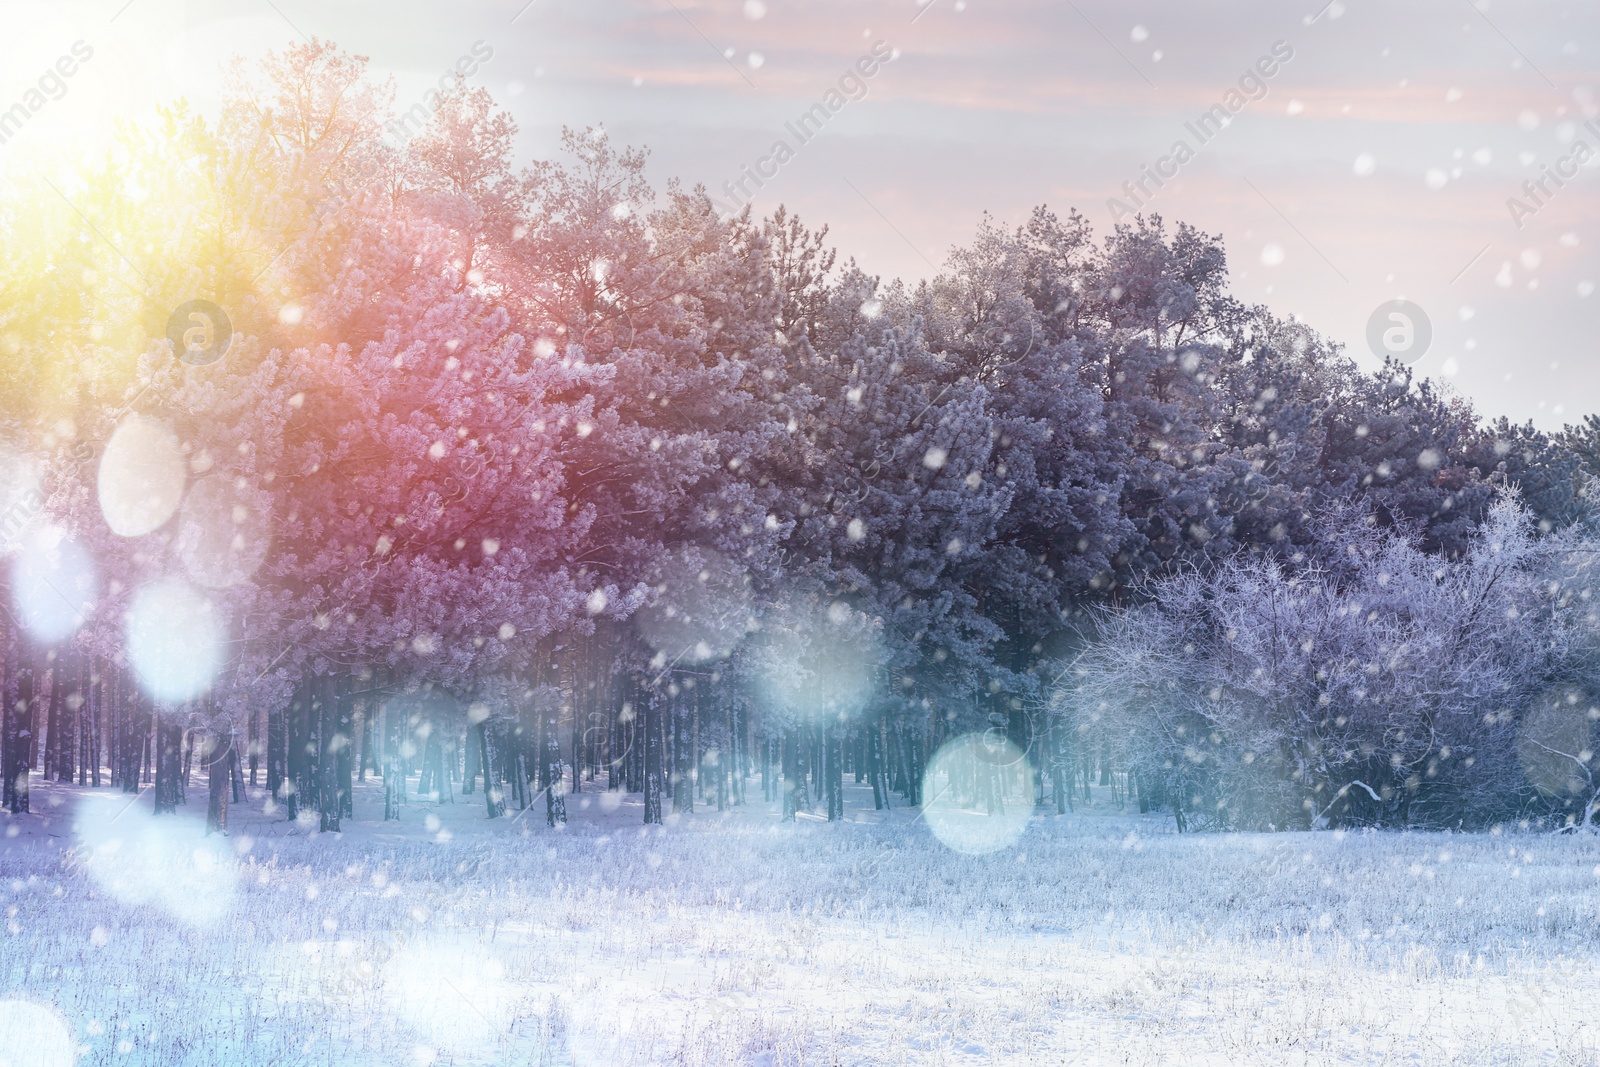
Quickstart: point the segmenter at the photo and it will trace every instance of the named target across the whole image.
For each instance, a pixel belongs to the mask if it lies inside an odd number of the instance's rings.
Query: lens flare
[[[670,663],[690,666],[728,658],[742,642],[748,630],[750,601],[749,577],[745,570],[712,549],[690,544],[675,551],[652,577],[656,593],[650,602],[636,612],[632,620],[640,635]]]
[[[47,1006],[23,1000],[0,1000],[0,1067],[72,1067],[77,1058],[77,1043],[68,1025],[58,1012]]]
[[[118,535],[129,538],[142,536],[162,527],[178,509],[186,480],[184,461],[177,437],[163,421],[134,414],[117,427],[107,444],[99,466],[97,488],[101,512],[111,530]]]
[[[422,935],[407,941],[382,968],[384,1007],[434,1048],[460,1057],[459,1062],[487,1062],[512,1033],[519,1008],[526,1010],[527,991],[508,980],[505,965],[479,945],[444,937]]]
[[[186,583],[168,579],[145,586],[136,593],[127,618],[126,647],[128,658],[144,691],[157,700],[179,703],[195,698],[208,690],[221,668],[223,653],[222,627],[211,601]]]
[[[0,552],[22,544],[28,531],[43,512],[44,499],[35,462],[0,439]]]
[[[62,537],[58,531],[41,531],[40,535],[30,539],[12,563],[11,588],[12,604],[16,617],[35,639],[46,644],[54,644],[72,635],[82,626],[99,594],[99,579],[93,560],[80,544]]]
[[[1012,847],[1024,833],[1033,809],[1033,771],[1023,752],[997,729],[982,733],[966,733],[942,745],[928,764],[922,783],[923,817],[938,840],[952,850],[971,855],[984,855]]]
[[[764,696],[779,707],[805,716],[826,715],[851,716],[861,711],[873,696],[880,649],[866,620],[841,601],[835,601],[824,613],[800,613],[787,623],[770,627],[761,673]]]
[[[180,514],[177,550],[190,579],[203,588],[220,589],[236,585],[250,578],[265,559],[270,542],[270,513],[268,500],[264,494],[221,477],[208,477],[197,482],[186,495]]]
[[[190,926],[211,927],[226,917],[232,907],[238,873],[233,850],[223,836],[203,837],[201,817],[185,815],[154,817],[143,805],[135,806],[132,798],[86,795],[80,800],[74,825],[77,860],[103,890],[128,907],[153,907]]]

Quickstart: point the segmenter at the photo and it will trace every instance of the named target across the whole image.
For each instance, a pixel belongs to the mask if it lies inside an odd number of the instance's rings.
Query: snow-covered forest
[[[9,196],[4,226],[19,239],[3,273],[10,598],[5,662],[5,804],[28,811],[29,776],[152,794],[155,811],[172,811],[196,765],[217,769],[208,800],[217,829],[242,785],[264,785],[284,814],[334,831],[351,815],[351,783],[380,775],[394,815],[408,790],[480,795],[490,818],[537,803],[554,826],[568,794],[601,789],[643,794],[644,817],[782,795],[785,811],[843,815],[845,777],[870,784],[873,808],[920,801],[929,760],[952,737],[984,738],[948,771],[967,798],[1019,792],[1061,814],[1092,781],[1192,828],[1589,826],[1600,803],[1593,759],[1600,674],[1591,564],[1600,422],[1555,434],[1479,419],[1468,405],[1393,363],[1369,375],[1309,327],[1231,298],[1222,241],[1154,216],[1098,236],[1079,215],[1040,208],[1019,228],[984,220],[933,281],[911,286],[867,276],[794,215],[721,217],[702,190],[648,184],[645,154],[592,129],[568,133],[562,158],[522,165],[511,149],[516,127],[481,88],[446,97],[426,130],[395,145],[384,93],[357,57],[317,42],[236,71],[228,108],[215,128],[175,106],[154,129],[134,131],[76,193],[92,228],[58,198]],[[166,312],[196,298],[222,309],[227,323],[163,338]]]
[[[1313,327],[1231,296],[1223,240],[1153,214],[1098,234],[1078,212],[1041,206],[1019,226],[983,217],[930,281],[869,277],[813,218],[722,212],[704,189],[648,179],[648,154],[595,128],[567,131],[559,158],[519,159],[515,124],[482,87],[442,96],[426,128],[395,133],[392,93],[352,54],[317,40],[235,68],[219,121],[173,106],[73,183],[42,171],[0,194],[0,479],[4,571],[1,873],[10,885],[0,991],[55,989],[85,1063],[398,1063],[1172,1062],[1195,1032],[1112,1029],[1068,1041],[1060,1018],[1180,1017],[1194,987],[1232,1022],[1204,1033],[1217,1062],[1400,1062],[1421,1027],[1435,1063],[1594,1062],[1593,976],[1553,978],[1549,960],[1593,958],[1600,854],[1600,417],[1554,432],[1482,418],[1467,401],[1394,361],[1369,372]],[[55,1034],[16,1001],[0,1000],[0,1033]],[[1420,982],[1442,1001],[1377,1019]],[[1312,987],[1377,976],[1336,1005]],[[1288,1000],[1261,994],[1289,969],[1307,977]],[[874,982],[919,990],[909,1003],[884,1002]]]

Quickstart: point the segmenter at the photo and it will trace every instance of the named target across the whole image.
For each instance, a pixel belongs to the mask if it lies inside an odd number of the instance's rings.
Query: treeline
[[[986,219],[936,278],[912,286],[871,277],[787,211],[722,217],[701,188],[650,187],[644,152],[616,147],[601,130],[566,133],[562,159],[515,166],[515,126],[481,89],[444,97],[429,129],[396,150],[380,137],[393,93],[367,80],[364,61],[319,41],[242,70],[215,125],[173,107],[68,186],[22,175],[0,206],[14,248],[0,272],[5,429],[17,473],[3,525],[21,530],[11,572],[3,759],[8,803],[26,806],[26,766],[134,785],[147,765],[163,808],[181,798],[185,749],[264,781],[291,816],[306,807],[330,830],[349,817],[352,778],[383,773],[393,812],[413,771],[425,793],[482,790],[489,815],[538,802],[555,823],[564,791],[596,784],[643,793],[647,822],[696,803],[739,804],[752,777],[786,809],[842,814],[845,775],[918,803],[926,760],[944,739],[980,729],[1029,755],[1036,795],[1064,807],[1094,775],[1197,826],[1579,818],[1567,778],[1432,786],[1463,747],[1439,717],[1472,734],[1489,700],[1514,735],[1550,686],[1574,684],[1585,656],[1515,658],[1482,626],[1425,655],[1378,559],[1407,553],[1410,596],[1469,572],[1491,544],[1519,538],[1517,611],[1531,650],[1550,624],[1583,628],[1545,601],[1579,579],[1546,574],[1589,530],[1600,423],[1557,434],[1479,419],[1466,402],[1392,364],[1370,375],[1307,326],[1230,296],[1221,240],[1150,216],[1097,239],[1083,217],[1039,209],[1014,230]],[[1336,619],[1407,619],[1332,643],[1303,638],[1299,681],[1264,693],[1283,635],[1243,659],[1225,613],[1258,611],[1266,588],[1301,608],[1311,595]],[[1521,688],[1422,693],[1446,654],[1470,677],[1473,647]],[[212,334],[169,333],[169,317],[196,299],[227,312],[226,355]],[[232,772],[216,772],[211,814],[222,824]],[[1369,685],[1329,681],[1379,664]]]

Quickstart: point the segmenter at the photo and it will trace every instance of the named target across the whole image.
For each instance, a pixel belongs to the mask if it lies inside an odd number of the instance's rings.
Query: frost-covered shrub
[[[1591,583],[1593,546],[1573,540],[1535,538],[1527,514],[1506,497],[1457,560],[1426,553],[1411,539],[1344,515],[1331,520],[1320,541],[1340,548],[1324,559],[1233,560],[1204,573],[1191,569],[1152,584],[1145,604],[1101,617],[1101,637],[1075,665],[1077,713],[1085,726],[1110,729],[1143,796],[1170,808],[1185,828],[1282,828],[1344,823],[1455,828],[1531,818],[1566,825],[1589,825],[1596,811],[1595,757],[1600,665]]]

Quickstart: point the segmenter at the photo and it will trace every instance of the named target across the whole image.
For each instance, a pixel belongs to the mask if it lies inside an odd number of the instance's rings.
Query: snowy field
[[[1166,818],[1129,816],[1099,803],[1076,815],[1036,817],[1014,849],[984,858],[950,853],[907,808],[876,816],[851,786],[851,822],[785,825],[764,805],[723,816],[703,809],[645,833],[636,796],[572,796],[570,826],[550,832],[540,810],[491,824],[471,799],[437,806],[413,799],[399,826],[378,822],[382,795],[368,784],[347,833],[319,835],[238,805],[230,838],[202,839],[203,790],[191,788],[187,814],[155,821],[143,799],[38,784],[32,814],[5,822],[6,937],[0,941],[0,1065],[598,1064],[1594,1064],[1600,1060],[1600,837],[1334,833],[1178,837]]]

